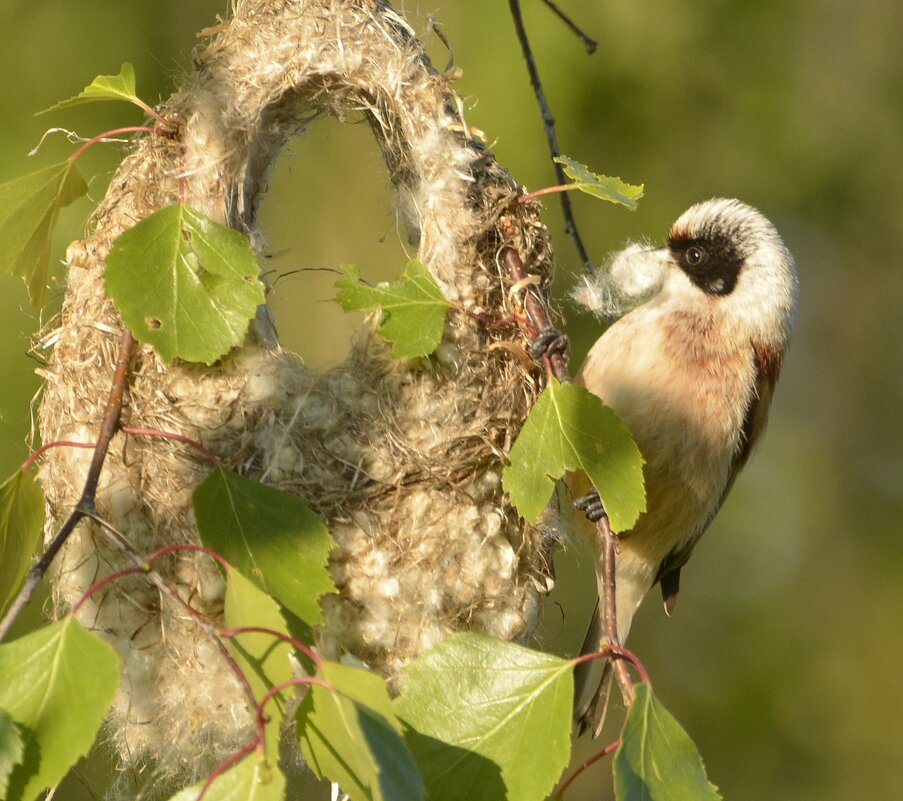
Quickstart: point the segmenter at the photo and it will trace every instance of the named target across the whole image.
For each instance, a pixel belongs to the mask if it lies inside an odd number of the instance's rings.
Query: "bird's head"
[[[665,246],[659,248],[645,244],[633,244],[614,255],[607,268],[595,276],[586,278],[573,294],[577,301],[601,316],[618,317],[643,304],[667,303],[690,307],[717,306],[751,339],[780,351],[786,347],[796,303],[797,278],[793,259],[774,226],[757,210],[737,200],[717,198],[696,204],[681,215],[671,228]]]
[[[670,230],[665,248],[655,254],[673,268],[665,271],[662,292],[668,294],[703,294],[710,303],[718,304],[736,324],[748,331],[752,339],[783,349],[789,336],[797,295],[797,277],[793,258],[772,223],[757,210],[737,200],[717,198],[694,205],[680,216]]]

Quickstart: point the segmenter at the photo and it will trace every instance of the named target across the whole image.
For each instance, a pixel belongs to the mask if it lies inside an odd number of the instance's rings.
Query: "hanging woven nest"
[[[328,657],[347,652],[394,681],[405,663],[456,630],[476,630],[510,640],[527,638],[536,624],[541,594],[550,586],[549,541],[522,522],[502,493],[500,477],[506,454],[540,388],[541,374],[522,358],[523,341],[516,326],[496,322],[512,316],[517,298],[497,258],[503,244],[515,247],[543,286],[551,269],[550,247],[535,205],[509,206],[521,189],[470,132],[448,79],[433,69],[409,26],[387,4],[362,0],[245,0],[195,53],[195,71],[158,111],[179,126],[178,138],[141,138],[116,173],[84,239],[68,248],[68,290],[48,366],[40,416],[42,439],[94,441],[107,398],[122,324],[104,290],[104,261],[116,236],[154,211],[179,200],[263,243],[255,217],[271,169],[283,145],[316,116],[365,114],[380,145],[420,259],[453,304],[438,353],[415,362],[392,360],[371,327],[360,332],[345,365],[324,374],[313,372],[280,347],[265,307],[261,309],[244,345],[211,367],[162,360],[150,347],[139,347],[133,360],[122,423],[172,432],[201,442],[233,470],[302,496],[325,518],[337,544],[329,566],[340,593],[324,597],[320,647]],[[202,773],[247,739],[253,724],[235,677],[188,615],[140,575],[110,583],[82,608],[81,621],[113,643],[123,660],[124,677],[110,723],[114,743],[132,765],[149,759],[169,773]],[[98,512],[143,554],[171,543],[197,543],[191,494],[211,465],[184,444],[118,433],[113,441],[97,495]],[[99,578],[126,565],[94,523],[82,523],[57,560],[53,581],[57,607],[63,611]],[[155,567],[188,602],[215,621],[222,613],[224,583],[207,557],[190,552],[161,559]],[[69,513],[80,495],[92,452],[58,447],[48,457],[41,475],[51,512],[48,533]],[[503,213],[508,221],[504,239],[497,224]]]

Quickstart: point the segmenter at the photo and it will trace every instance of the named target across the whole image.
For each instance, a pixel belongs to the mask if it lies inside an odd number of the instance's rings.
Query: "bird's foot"
[[[604,506],[598,492],[594,490],[589,493],[574,500],[574,507],[582,511],[591,522],[598,523],[606,514]]]
[[[529,347],[529,355],[535,360],[541,360],[543,356],[558,353],[566,362],[569,358],[570,348],[569,338],[558,329],[553,327],[549,327],[542,331],[534,338]]]

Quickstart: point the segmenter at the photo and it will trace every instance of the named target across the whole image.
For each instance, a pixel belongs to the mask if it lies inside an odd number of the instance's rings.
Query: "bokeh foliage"
[[[575,196],[573,200],[589,251],[597,261],[629,237],[662,238],[674,217],[694,201],[714,195],[736,196],[761,208],[777,224],[797,258],[803,287],[800,316],[764,443],[687,569],[677,619],[668,621],[651,598],[633,629],[631,642],[651,672],[657,692],[699,745],[711,778],[732,801],[896,798],[903,689],[897,670],[903,607],[903,279],[894,250],[903,226],[903,79],[898,42],[903,6],[884,0],[765,0],[611,0],[599,3],[559,0],[601,44],[591,58],[537,0],[522,1],[565,153],[597,170],[645,184],[646,194],[635,214]],[[225,0],[144,4],[8,0],[0,5],[6,72],[0,99],[0,176],[4,181],[65,157],[72,149],[56,136],[33,160],[24,158],[50,124],[88,134],[141,121],[139,111],[118,104],[87,106],[33,119],[31,114],[77,92],[95,75],[115,72],[124,60],[135,64],[142,98],[162,98],[189,64],[195,32],[228,11]],[[364,124],[349,126],[318,122],[286,155],[262,211],[276,283],[275,310],[285,340],[313,364],[334,363],[353,324],[329,301],[335,274],[297,271],[356,263],[370,280],[397,276],[411,251],[396,215],[379,154]],[[501,161],[532,189],[553,183],[539,120],[504,1],[464,0],[448,4],[409,0],[404,8],[423,32],[427,13],[435,14],[453,45],[469,124],[485,131]],[[39,324],[19,280],[6,277],[0,299],[0,433],[4,475],[25,458],[30,401],[39,384],[26,346]],[[563,614],[551,605],[546,614],[547,641],[571,653],[579,644],[588,603],[562,591]],[[545,215],[558,247],[561,295],[580,269],[552,196]],[[97,147],[79,163],[97,200],[118,157],[114,148]],[[91,204],[85,199],[62,211],[53,259],[82,231]],[[596,335],[592,322],[563,302],[578,359]],[[573,550],[559,558],[559,587],[589,586],[586,552],[575,579]],[[569,799],[597,798],[611,774],[601,767],[571,788]],[[441,68],[449,55],[435,35],[430,49]],[[325,349],[310,331],[336,331]],[[74,783],[64,797],[75,800],[82,790]]]

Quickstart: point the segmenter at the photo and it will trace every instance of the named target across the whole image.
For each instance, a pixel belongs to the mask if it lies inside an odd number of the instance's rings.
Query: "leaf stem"
[[[27,472],[33,465],[36,460],[46,452],[55,447],[69,447],[89,449],[96,448],[96,442],[87,443],[83,442],[60,440],[48,443],[44,445],[30,455],[20,468],[23,473]]]
[[[166,131],[173,131],[177,129],[177,124],[167,119],[146,103],[139,98],[135,97],[131,101],[151,117],[157,121]]]
[[[195,449],[203,455],[212,463],[217,466],[221,464],[220,460],[214,453],[198,442],[186,436],[171,432],[150,428],[122,426],[121,431],[129,435],[155,437],[173,440],[189,446]]]
[[[651,686],[650,678],[647,670],[635,653],[623,646],[612,642],[607,642],[602,644],[599,651],[582,654],[571,661],[574,666],[599,659],[623,660],[631,663],[639,676],[641,682]]]
[[[156,133],[158,129],[148,126],[128,126],[110,130],[97,135],[87,140],[73,155],[69,157],[69,161],[73,163],[88,149],[95,144],[109,137],[125,133],[135,133],[139,132],[152,133]]]
[[[336,688],[326,680],[313,676],[296,676],[272,687],[260,702],[258,707],[259,715],[263,716],[264,708],[269,701],[290,687],[297,686],[306,686],[317,685],[323,687],[331,692],[337,692]]]
[[[222,555],[215,551],[206,547],[187,543],[180,543],[161,547],[149,555],[146,560],[149,565],[161,556],[170,553],[185,551],[191,551],[204,554],[215,560],[221,564],[227,573],[231,570],[231,566],[228,562]]]
[[[195,801],[201,801],[207,793],[214,781],[227,770],[246,756],[253,752],[257,749],[259,744],[256,738],[254,741],[243,747],[238,751],[232,754],[220,763],[210,774],[201,789]]]
[[[547,187],[522,195],[516,197],[512,202],[516,205],[523,205],[537,197],[554,193],[564,193],[576,189],[577,185],[573,183],[564,183],[558,185]]]
[[[219,629],[218,634],[223,637],[232,638],[244,633],[261,633],[270,635],[291,644],[294,648],[308,656],[311,660],[318,668],[322,666],[322,661],[318,655],[308,646],[286,634],[266,627],[246,626],[229,629]]]
[[[273,686],[256,706],[258,730],[257,736],[250,742],[221,762],[209,775],[195,801],[202,801],[214,781],[231,767],[248,755],[255,751],[261,752],[261,758],[266,761],[264,753],[265,745],[263,734],[267,720],[264,711],[266,704],[276,696],[292,686],[303,686],[318,685],[334,692],[335,688],[324,680],[317,677],[307,676],[298,676]]]
[[[214,643],[224,660],[239,682],[251,710],[257,708],[257,701],[249,681],[226,645],[218,634],[217,627],[193,607],[156,572],[148,569],[150,563],[131,544],[122,532],[94,512],[87,515],[105,531],[113,544],[131,560],[135,566],[142,569],[153,584],[165,595],[183,608],[199,627]],[[202,549],[198,546],[176,544],[159,549],[150,556],[156,558],[166,553],[179,550],[200,550],[208,554],[208,549]],[[263,733],[259,731],[261,738]]]
[[[617,739],[589,758],[577,768],[561,786],[554,797],[559,800],[563,798],[564,794],[573,782],[593,764],[617,750],[621,744],[621,740]]]
[[[141,567],[135,566],[123,569],[109,574],[92,585],[86,590],[71,609],[69,614],[73,617],[79,612],[84,604],[92,595],[105,586],[125,576],[139,573],[146,574],[150,567],[146,565]]]

